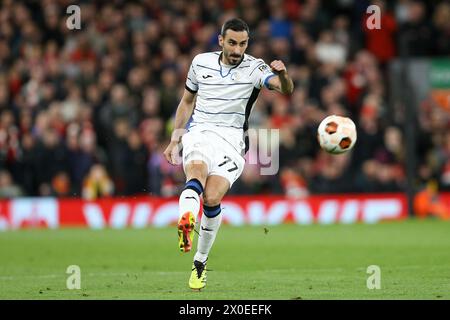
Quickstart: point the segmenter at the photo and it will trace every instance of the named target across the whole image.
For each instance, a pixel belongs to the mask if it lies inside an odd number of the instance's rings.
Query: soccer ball
[[[331,154],[340,154],[351,150],[355,144],[357,137],[356,127],[353,121],[349,118],[335,115],[331,115],[322,120],[318,128],[317,134],[319,143],[322,149]]]

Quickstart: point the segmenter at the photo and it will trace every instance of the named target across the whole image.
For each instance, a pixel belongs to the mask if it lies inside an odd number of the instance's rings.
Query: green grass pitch
[[[193,253],[182,254],[177,248],[176,227],[115,230],[62,229],[58,230],[30,230],[0,232],[0,299],[230,299],[450,299],[450,223],[435,220],[423,221],[410,220],[403,222],[388,222],[371,225],[358,224],[350,225],[289,225],[249,227],[222,226],[209,258],[208,284],[204,290],[196,292],[190,290],[187,283],[190,273]],[[78,265],[81,270],[81,290],[68,290],[66,286],[68,265]],[[369,290],[366,285],[369,265],[378,265],[381,270],[381,289]]]

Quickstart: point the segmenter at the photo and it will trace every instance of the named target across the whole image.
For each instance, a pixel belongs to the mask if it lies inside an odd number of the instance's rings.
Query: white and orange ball
[[[357,139],[357,133],[355,124],[350,118],[336,115],[331,115],[323,119],[318,128],[318,140],[321,147],[323,149],[327,152],[333,154],[339,154],[347,152],[353,148]]]

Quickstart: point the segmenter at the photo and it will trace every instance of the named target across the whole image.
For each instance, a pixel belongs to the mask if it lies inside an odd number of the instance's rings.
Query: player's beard
[[[241,55],[229,54],[225,53],[226,59],[227,57],[227,62],[231,65],[237,65],[241,61],[242,57]]]

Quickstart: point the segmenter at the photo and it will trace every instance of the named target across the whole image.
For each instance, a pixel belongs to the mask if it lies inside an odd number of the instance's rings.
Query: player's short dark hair
[[[226,32],[229,28],[230,29],[234,31],[246,31],[248,35],[250,33],[249,28],[246,22],[241,19],[237,18],[232,18],[234,19],[227,20],[223,25],[221,29],[221,34],[224,38],[225,36]]]

